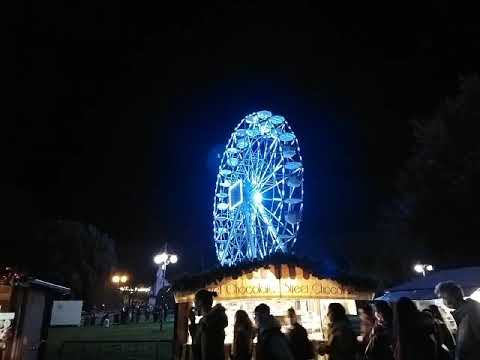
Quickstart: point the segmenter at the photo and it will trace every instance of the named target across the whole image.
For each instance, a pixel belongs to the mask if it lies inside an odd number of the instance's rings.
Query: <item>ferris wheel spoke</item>
[[[261,151],[261,147],[257,139],[255,142],[256,147],[255,152],[255,165],[254,167],[255,175],[258,175],[258,171],[260,167],[259,165],[261,157],[260,156]]]
[[[264,220],[269,218],[266,216],[270,215],[273,219],[277,221],[278,223],[283,224],[281,220],[278,217],[278,216],[273,213],[269,210],[264,207],[263,208],[267,215],[261,217],[264,219]],[[271,226],[271,222],[270,220],[266,220],[268,221],[267,225],[270,224]]]
[[[282,200],[282,198],[263,198],[264,201],[269,201],[276,202],[274,201],[281,202]]]
[[[240,214],[240,212],[236,211],[231,222],[231,226],[235,231],[230,231],[230,233],[228,235],[226,247],[224,254],[224,257],[228,255],[232,251],[231,246],[232,248],[232,243],[235,239],[233,235],[235,234],[237,224],[238,224],[238,221],[237,221]]]
[[[270,235],[271,237],[274,242],[278,242],[278,234],[275,228],[272,224],[272,222],[269,218],[267,214],[268,211],[271,215],[267,208],[266,210],[263,206],[260,206],[259,209],[262,219],[267,226],[267,231]]]
[[[277,172],[282,168],[282,164],[278,164],[272,171],[270,175],[269,175],[262,181],[261,186],[261,187],[265,186],[265,185],[271,178],[276,176]]]
[[[261,256],[265,256],[266,252],[265,244],[266,244],[265,238],[266,236],[263,231],[263,225],[261,222],[259,217],[257,217],[256,221],[260,230],[261,236],[261,242],[259,248],[260,253],[261,251]]]
[[[283,229],[284,231],[282,235],[285,235],[285,232],[287,232],[289,236],[294,236],[294,233],[289,229],[287,224],[285,224]]]
[[[279,213],[283,205],[283,202],[279,202],[278,204],[277,202],[277,208],[276,208],[274,213]]]
[[[283,178],[282,180],[281,180],[270,186],[268,188],[262,189],[261,194],[262,192],[262,194],[267,192],[277,187],[278,187],[279,184],[284,182]]]
[[[268,165],[262,173],[261,178],[262,180],[261,181],[262,185],[268,181],[271,177],[276,175],[277,172],[281,169],[282,169],[282,161],[281,156],[276,166],[271,170],[270,175],[265,178],[266,174],[267,174],[268,170],[272,168],[272,161],[274,158],[274,156],[270,156],[270,161]]]
[[[270,151],[270,155],[269,160],[265,168],[266,169],[261,169],[261,174],[260,178],[263,179],[266,174],[272,163],[273,158],[274,160],[274,155],[276,151],[277,145],[279,143],[275,139],[269,147]],[[266,153],[264,153],[264,159],[267,157]],[[274,145],[273,149],[271,149],[272,145]],[[267,148],[267,146],[266,145],[265,148],[265,152]]]

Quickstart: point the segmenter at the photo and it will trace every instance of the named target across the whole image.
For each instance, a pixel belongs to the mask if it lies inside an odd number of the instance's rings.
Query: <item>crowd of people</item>
[[[315,358],[315,354],[328,355],[328,360],[480,360],[480,303],[470,299],[466,299],[460,286],[452,282],[439,283],[435,291],[447,307],[453,310],[452,314],[457,324],[456,336],[454,337],[443,321],[439,308],[434,305],[420,311],[410,298],[400,298],[394,305],[383,301],[373,301],[359,309],[360,323],[360,334],[355,334],[344,307],[339,303],[329,303],[327,316],[329,321],[327,340],[314,346],[309,340],[306,329],[299,323],[294,309],[288,309],[289,331],[284,334],[281,330],[281,324],[270,312],[268,305],[260,304],[254,309],[254,324],[244,310],[238,310],[235,315],[234,334],[233,342],[230,348],[230,359],[238,360],[306,360]],[[213,299],[217,293],[202,289],[196,293],[194,307],[191,312],[189,329],[192,339],[192,351],[194,360],[225,360],[225,329],[229,323],[224,309],[220,303],[213,306]],[[195,324],[195,315],[203,317]],[[256,337],[256,345],[252,344]]]
[[[148,322],[159,323],[161,330],[166,319],[168,312],[168,307],[165,305],[160,305],[152,306],[152,305],[140,302],[134,302],[134,303],[123,306],[119,312],[112,312],[104,310],[100,312],[94,308],[84,315],[84,326],[94,326],[99,325],[103,327],[110,327],[112,323],[118,323],[122,324],[133,323]]]
[[[149,322],[151,318],[154,323],[159,322],[162,324],[166,319],[168,307],[160,305],[154,306],[144,303],[134,303],[131,305],[126,305],[121,309],[120,316],[120,323],[125,324],[131,322],[139,323],[142,318],[143,318],[145,322]]]

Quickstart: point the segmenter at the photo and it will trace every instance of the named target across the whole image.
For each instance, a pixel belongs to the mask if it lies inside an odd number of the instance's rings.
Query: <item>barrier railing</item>
[[[166,360],[173,359],[173,342],[170,340],[154,340],[146,341],[124,340],[116,340],[114,341],[66,341],[61,344],[58,355],[58,360],[131,360],[135,359],[142,360]]]

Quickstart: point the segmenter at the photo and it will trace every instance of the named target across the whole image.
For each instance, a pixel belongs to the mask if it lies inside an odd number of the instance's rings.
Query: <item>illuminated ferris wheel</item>
[[[297,138],[283,116],[275,115],[268,111],[260,111],[246,116],[237,126],[232,133],[222,157],[216,183],[213,213],[214,238],[218,260],[221,264],[230,266],[246,260],[260,259],[277,252],[289,253],[295,242],[302,217],[303,203],[303,165]]]

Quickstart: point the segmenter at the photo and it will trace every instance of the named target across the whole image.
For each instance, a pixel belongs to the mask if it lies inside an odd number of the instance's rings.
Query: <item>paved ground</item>
[[[171,340],[173,336],[173,322],[164,323],[163,331],[160,331],[159,324],[146,323],[123,325],[115,325],[111,328],[93,327],[82,327],[50,328],[48,337],[47,348],[47,360],[58,360],[78,358],[83,360],[96,359],[105,359],[105,360],[137,357],[143,359],[155,359],[149,353],[161,352],[158,358],[166,358],[166,354],[170,353],[171,345],[168,343],[160,343],[156,349],[157,344],[139,344],[133,342],[140,341],[148,341]],[[62,343],[66,341],[106,341],[110,343],[89,343],[86,349],[83,344],[69,344],[63,348],[63,356],[60,357],[60,351]]]

